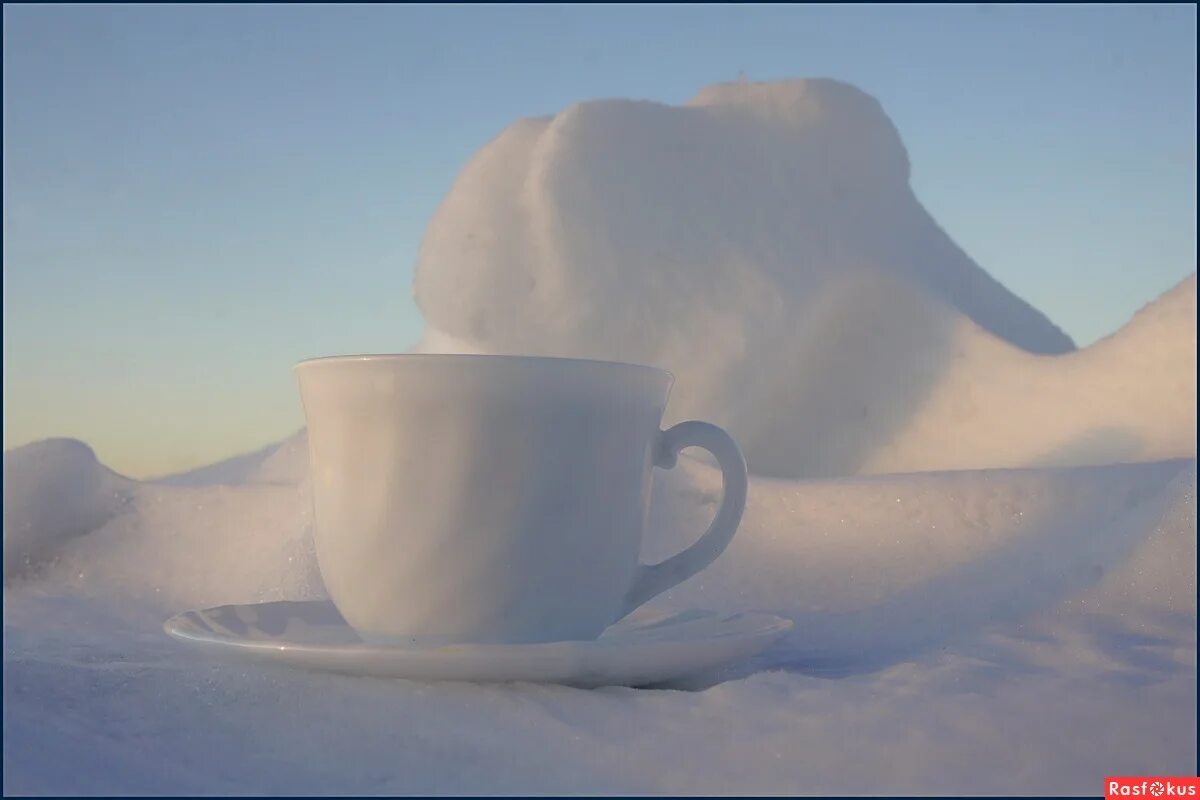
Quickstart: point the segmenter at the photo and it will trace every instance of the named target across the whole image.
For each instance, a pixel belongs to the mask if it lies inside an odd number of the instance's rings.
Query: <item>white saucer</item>
[[[164,631],[176,638],[214,651],[221,650],[263,660],[349,674],[410,679],[497,682],[519,681],[559,683],[585,687],[653,684],[714,668],[761,652],[792,628],[792,621],[763,612],[722,615],[706,611],[665,613],[642,608],[608,629],[596,641],[569,641],[538,644],[466,644],[431,646],[379,646],[364,643],[345,622],[330,601],[306,601],[224,606],[179,614],[164,623]]]

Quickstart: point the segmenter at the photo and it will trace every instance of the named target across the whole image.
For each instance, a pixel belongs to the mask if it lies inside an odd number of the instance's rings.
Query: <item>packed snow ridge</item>
[[[710,86],[684,107],[620,100],[580,103],[553,117],[516,122],[483,148],[462,171],[428,228],[419,258],[415,294],[429,325],[418,350],[585,356],[655,364],[677,374],[667,422],[694,416],[726,425],[746,448],[752,474],[745,520],[727,553],[710,568],[654,602],[667,609],[772,610],[797,622],[787,640],[754,661],[668,687],[679,691],[436,684],[361,679],[200,658],[160,633],[165,616],[196,607],[325,596],[312,540],[305,432],[264,449],[160,481],[132,481],[107,470],[84,443],[51,439],[4,453],[5,793],[723,793],[1096,793],[1105,774],[1193,774],[1196,767],[1195,275],[1186,278],[1106,339],[1080,351],[1049,321],[986,274],[942,232],[913,195],[901,137],[873,98],[836,80]],[[673,471],[657,470],[644,559],[652,562],[688,544],[711,516],[720,492],[720,473],[703,461],[684,457]]]
[[[1031,352],[1058,353],[1073,349],[1069,339],[1040,314],[988,276],[942,232],[911,193],[907,155],[898,134],[876,100],[848,85],[828,79],[711,86],[684,107],[623,100],[580,103],[551,118],[524,120],[511,126],[470,161],[429,225],[420,253],[415,295],[430,324],[449,335],[507,349],[570,348],[595,355],[653,362],[709,352],[709,344],[725,340],[729,363],[774,351],[768,346],[797,342],[810,331],[795,326],[817,308],[839,318],[856,290],[883,274],[970,318],[986,330]],[[909,308],[899,315],[916,324]]]
[[[684,107],[622,100],[580,103],[553,117],[517,121],[481,150],[462,171],[428,227],[418,260],[414,294],[430,326],[420,348],[425,351],[523,353],[611,359],[664,366],[677,375],[667,419],[705,418],[728,428],[743,446],[752,472],[781,477],[825,477],[912,470],[1089,463],[1190,454],[1195,389],[1159,396],[1139,390],[1193,372],[1195,338],[1183,314],[1163,351],[1143,363],[1132,345],[1099,347],[1064,364],[1037,356],[1072,352],[1072,342],[1042,315],[982,271],[938,226],[913,195],[904,144],[877,101],[852,86],[828,79],[711,86]],[[1177,298],[1194,317],[1194,282]],[[1080,402],[1095,412],[1078,414]]]
[[[4,452],[3,553],[5,585],[10,579],[33,574],[54,558],[67,543],[98,528],[122,511],[129,501],[134,482],[117,474],[100,464],[91,448],[79,441],[68,439],[49,439]]]

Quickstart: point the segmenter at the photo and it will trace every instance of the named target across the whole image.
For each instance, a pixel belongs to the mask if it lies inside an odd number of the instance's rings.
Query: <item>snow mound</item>
[[[1195,767],[1195,461],[1133,465],[878,476],[836,481],[752,480],[746,523],[722,559],[660,600],[665,608],[770,609],[798,622],[788,639],[752,661],[674,684],[666,691],[519,685],[451,685],[363,679],[202,657],[160,633],[163,617],[182,609],[223,603],[317,596],[315,558],[307,541],[307,499],[296,487],[138,487],[131,513],[66,544],[53,568],[5,593],[5,791],[12,793],[451,793],[786,793],[801,785],[819,793],[1089,793],[1105,770],[1136,774],[1188,774]],[[658,472],[646,558],[654,559],[693,539],[716,505],[719,476],[705,464],[683,459],[675,471]]]
[[[65,544],[88,533],[127,509],[134,483],[101,465],[90,447],[80,441],[69,439],[49,439],[4,452],[3,536],[4,582],[32,575],[55,559]]]
[[[221,485],[234,485],[254,481],[255,476],[264,461],[272,455],[284,442],[276,442],[255,451],[234,456],[215,463],[180,473],[176,473],[152,479],[156,483],[173,486],[188,486],[197,487]]]
[[[848,292],[845,304],[824,310],[827,315],[847,314],[839,337],[798,343],[794,350],[826,361],[845,360],[844,368],[825,370],[823,381],[779,381],[778,392],[791,398],[796,407],[796,421],[777,428],[757,424],[754,398],[740,397],[732,381],[718,416],[733,430],[742,430],[741,446],[760,455],[754,470],[760,475],[822,477],[939,470],[1082,466],[1194,457],[1196,453],[1196,278],[1195,273],[1140,310],[1125,327],[1088,348],[1053,357],[1030,354],[993,337],[967,319],[941,317],[955,344],[952,354],[905,351],[920,333],[886,324],[882,306],[895,306],[914,296],[898,285],[879,293]],[[258,452],[165,480],[171,484],[198,485],[251,483],[299,485],[308,477],[307,431]],[[483,352],[487,350],[431,329],[426,332],[426,352]],[[673,389],[674,416],[707,417],[684,393],[685,386]],[[873,369],[851,367],[869,347],[878,360]],[[925,322],[935,321],[945,308],[925,306]],[[805,423],[810,414],[829,423],[827,428]],[[920,384],[920,398],[913,408],[904,408]],[[846,398],[861,398],[859,407]]]
[[[323,596],[311,532],[311,497],[306,487],[265,485],[186,487],[138,484],[130,496],[131,513],[111,519],[83,537],[62,543],[42,578],[42,585],[91,596],[115,596],[168,611],[211,605],[217,597],[230,598],[230,602],[255,602]]]
[[[172,474],[153,479],[153,482],[165,485],[199,487],[221,485],[234,485],[249,482],[256,482],[255,477],[261,466],[284,442],[273,443],[254,451],[237,455],[212,464],[179,473]]]
[[[1194,274],[1139,311],[1124,328],[1086,349],[1052,357],[1030,354],[993,337],[968,320],[943,318],[955,344],[951,354],[900,352],[921,335],[909,329],[885,326],[886,314],[873,313],[886,303],[893,307],[913,296],[898,285],[855,310],[838,338],[804,342],[794,349],[816,359],[824,347],[826,362],[844,358],[845,368],[826,370],[822,381],[779,381],[780,390],[797,406],[795,422],[775,428],[756,423],[754,399],[741,397],[732,382],[719,415],[731,429],[742,430],[742,447],[759,455],[754,471],[767,475],[819,477],[941,470],[1081,466],[1195,457],[1196,451],[1196,278]],[[252,482],[299,484],[307,476],[307,442],[303,431],[282,443],[245,480]],[[483,352],[467,343],[430,329],[424,345],[428,352]],[[677,387],[673,394],[675,416],[706,417]],[[868,347],[880,356],[887,342],[896,358],[881,358],[873,368],[851,368]],[[809,413],[827,422],[828,428],[806,423]],[[943,309],[930,306],[924,319],[931,322]],[[825,310],[830,316],[849,311],[844,306]],[[861,291],[847,304],[865,301]]]
[[[712,86],[683,108],[628,101],[591,102],[511,126],[465,167],[425,235],[415,294],[430,323],[420,348],[430,352],[513,352],[617,359],[668,366],[678,377],[667,420],[698,416],[727,426],[745,448],[753,471],[744,521],[728,551],[710,567],[653,602],[663,609],[767,610],[796,620],[788,638],[756,659],[655,690],[436,684],[362,679],[202,657],[161,633],[167,615],[209,605],[323,597],[313,540],[306,434],[159,482],[133,482],[104,468],[85,444],[62,439],[4,453],[4,789],[6,793],[669,794],[905,793],[1092,794],[1104,774],[1193,774],[1196,767],[1195,275],[1158,299],[1112,336],[1082,351],[962,254],[912,196],[902,141],[875,100],[834,80]],[[696,540],[719,504],[720,473],[688,456],[671,471],[656,470],[643,560],[656,561]]]
[[[308,477],[309,454],[306,428],[285,440],[263,460],[253,475],[253,482],[282,485],[295,485],[303,483]]]
[[[416,269],[415,296],[432,330],[420,349],[472,351],[594,357],[664,366],[678,376],[669,416],[707,418],[724,425],[743,443],[752,471],[787,477],[849,474],[905,424],[953,358],[963,319],[1031,353],[1070,352],[1071,341],[1040,314],[988,276],[940,230],[910,191],[908,159],[898,134],[877,102],[854,87],[828,79],[710,86],[685,107],[617,100],[580,103],[551,118],[521,120],[484,147],[465,167],[427,228]],[[839,444],[852,429],[862,429],[848,445]]]
[[[752,477],[745,519],[729,551],[698,578],[663,596],[667,605],[765,609],[797,619],[810,665],[862,667],[1003,621],[1020,619],[1089,586],[1129,555],[1148,532],[1144,520],[1159,514],[1171,487],[1195,472],[1192,460],[1068,469],[991,470],[887,475],[835,481],[794,481]],[[311,535],[311,495],[307,484],[183,487],[130,483],[123,494],[126,514],[102,520],[87,535],[58,539],[39,584],[91,596],[119,596],[172,613],[208,605],[324,596]],[[721,492],[719,471],[697,460],[685,458],[674,471],[657,470],[644,559],[655,561],[684,548],[706,526]],[[1157,605],[1174,610],[1189,597],[1172,594]]]
[[[1121,330],[1086,349],[1054,357],[1029,355],[978,330],[963,329],[948,365],[928,386],[919,408],[889,440],[876,446],[858,466],[858,473],[1033,466],[1071,466],[1196,456],[1196,280],[1194,274],[1144,308]],[[836,433],[853,437],[855,432],[842,428]]]
[[[269,445],[256,451],[232,457],[216,463],[184,472],[157,478],[153,482],[164,485],[198,487],[224,485],[257,484],[284,485],[300,483],[307,476],[307,433],[303,430],[286,439]]]
[[[796,621],[795,644],[807,669],[862,669],[912,655],[1002,623],[1019,622],[1077,596],[1100,583],[1144,546],[1165,513],[1195,494],[1195,461],[1185,460],[1061,469],[990,470],[884,475],[834,481],[791,481],[754,478],[743,526],[728,551],[696,580],[687,582],[666,597],[681,608],[721,600],[740,608],[779,609]],[[651,519],[654,530],[649,558],[664,557],[686,545],[705,524],[721,491],[719,471],[693,461],[678,475],[661,472]],[[1121,591],[1135,587],[1141,598],[1160,611],[1195,613],[1194,562],[1110,584]],[[1180,558],[1195,545],[1195,537],[1184,528],[1171,545]]]

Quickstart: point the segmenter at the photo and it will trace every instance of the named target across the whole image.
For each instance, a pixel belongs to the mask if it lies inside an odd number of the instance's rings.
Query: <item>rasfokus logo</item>
[[[1105,799],[1132,797],[1162,798],[1177,797],[1200,797],[1200,778],[1187,776],[1132,776],[1110,777],[1105,778]]]

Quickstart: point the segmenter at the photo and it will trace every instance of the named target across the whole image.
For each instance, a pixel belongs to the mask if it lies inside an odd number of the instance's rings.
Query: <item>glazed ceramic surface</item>
[[[205,649],[301,667],[359,675],[427,680],[556,682],[584,687],[655,684],[725,665],[760,652],[792,629],[791,621],[765,613],[743,613],[725,616],[703,611],[669,614],[641,609],[607,630],[595,641],[530,644],[379,645],[365,643],[343,619],[331,601],[307,601],[225,606],[182,614],[167,621],[164,629],[172,636]]]
[[[295,369],[308,425],[318,562],[329,594],[346,620],[365,640],[381,643],[518,643],[592,639],[643,602],[706,567],[727,547],[740,521],[746,497],[746,464],[734,441],[720,428],[704,422],[683,422],[664,432],[659,430],[672,379],[669,372],[649,367],[585,360],[509,356],[401,355],[335,357],[301,362]],[[693,445],[710,450],[724,474],[724,497],[712,525],[691,548],[655,566],[638,564],[654,466],[673,467],[678,450]]]

